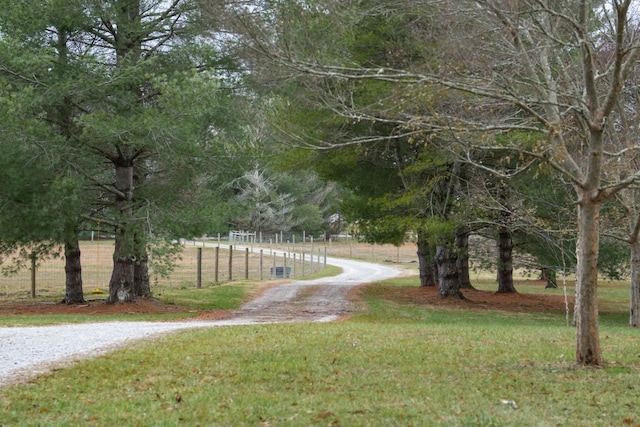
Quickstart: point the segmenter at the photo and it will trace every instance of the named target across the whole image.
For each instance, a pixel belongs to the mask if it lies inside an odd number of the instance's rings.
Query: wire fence
[[[303,248],[286,247],[282,245],[274,245],[264,248],[251,245],[226,244],[202,240],[198,241],[182,241],[183,249],[181,259],[169,277],[162,277],[151,272],[152,280],[157,284],[200,287],[207,284],[216,284],[239,280],[267,280],[289,278],[299,278],[316,272],[326,267],[326,250],[320,248],[317,252],[309,251],[305,252]]]
[[[257,281],[302,278],[326,268],[326,259],[331,257],[356,259],[374,262],[397,263],[412,263],[416,262],[415,245],[409,244],[399,247],[388,245],[372,245],[358,242],[352,238],[314,240],[309,238],[288,240],[284,237],[273,238],[262,242],[252,240],[240,242],[217,237],[192,241],[181,241],[182,251],[171,270],[164,275],[155,267],[153,251],[150,255],[150,279],[153,293],[154,287],[173,287],[182,288],[211,286],[241,280]],[[60,258],[39,260],[34,271],[27,266],[12,274],[0,274],[0,298],[10,300],[31,298],[32,288],[38,298],[62,298],[65,287],[64,259]],[[83,287],[85,294],[107,292],[112,269],[114,242],[109,240],[80,241]],[[0,267],[7,267],[13,263],[9,257]]]

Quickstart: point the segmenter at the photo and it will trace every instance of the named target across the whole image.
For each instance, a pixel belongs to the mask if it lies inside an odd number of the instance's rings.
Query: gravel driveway
[[[297,281],[270,288],[259,297],[236,310],[230,318],[214,321],[150,322],[109,322],[57,325],[37,327],[0,327],[0,386],[31,377],[82,358],[103,354],[128,342],[186,328],[243,325],[262,323],[291,322],[321,322],[332,321],[351,312],[351,304],[347,296],[349,290],[357,285],[382,280],[400,275],[401,270],[376,264],[328,257],[327,262],[343,269],[343,273],[333,277],[304,281]]]

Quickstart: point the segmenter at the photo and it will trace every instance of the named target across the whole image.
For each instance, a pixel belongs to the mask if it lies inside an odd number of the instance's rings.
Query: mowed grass
[[[415,278],[398,280],[368,288],[358,314],[347,321],[324,324],[290,324],[225,327],[186,331],[147,341],[37,378],[29,383],[0,389],[0,425],[200,426],[635,426],[640,424],[638,405],[640,394],[640,332],[618,320],[626,308],[624,304],[613,304],[617,309],[603,315],[600,333],[607,365],[599,369],[577,368],[574,363],[575,329],[565,326],[563,314],[507,313],[487,311],[444,310],[378,299],[383,286],[415,286]],[[621,282],[602,293],[616,297],[625,290]],[[541,292],[540,284],[518,284],[521,293],[527,286]]]

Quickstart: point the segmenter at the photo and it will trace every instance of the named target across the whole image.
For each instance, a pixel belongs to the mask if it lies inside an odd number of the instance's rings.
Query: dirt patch
[[[442,299],[438,296],[438,287],[409,287],[387,286],[376,286],[376,289],[367,289],[368,293],[382,299],[393,301],[403,304],[412,304],[425,306],[444,307],[455,309],[473,309],[481,311],[497,310],[515,312],[527,312],[564,313],[566,309],[564,295],[519,294],[508,294],[472,289],[466,289],[462,290],[465,299],[450,298]],[[569,309],[573,311],[573,297],[569,297]],[[366,291],[362,288],[358,288],[356,292],[361,296]]]
[[[499,294],[491,291],[471,290],[462,290],[466,300],[452,299],[439,299],[436,287],[425,287],[409,286],[405,287],[376,285],[374,290],[370,284],[352,289],[349,293],[349,299],[359,299],[368,287],[367,292],[383,299],[405,304],[481,310],[499,310],[515,312],[565,312],[565,303],[563,295],[515,294]],[[17,302],[7,301],[0,303],[0,315],[38,315],[61,314],[95,316],[99,315],[146,314],[167,314],[190,313],[199,320],[215,320],[227,318],[233,315],[232,311],[219,310],[198,312],[173,304],[167,304],[155,298],[139,298],[136,302],[128,304],[108,304],[103,300],[88,300],[85,304],[73,305],[44,302]],[[569,302],[573,309],[572,297]]]

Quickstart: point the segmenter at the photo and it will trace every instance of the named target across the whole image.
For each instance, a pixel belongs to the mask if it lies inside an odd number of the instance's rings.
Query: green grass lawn
[[[200,426],[636,426],[640,424],[638,405],[640,393],[640,331],[628,328],[622,316],[626,307],[620,305],[617,312],[603,315],[600,334],[607,365],[600,369],[585,369],[574,366],[575,329],[566,326],[563,313],[545,315],[433,309],[375,299],[375,288],[371,288],[359,313],[347,321],[319,324],[290,324],[224,327],[180,332],[142,343],[37,378],[29,383],[0,389],[0,425]],[[608,290],[614,297],[625,288],[621,284],[618,291]],[[401,286],[411,282],[395,281],[390,286]]]

